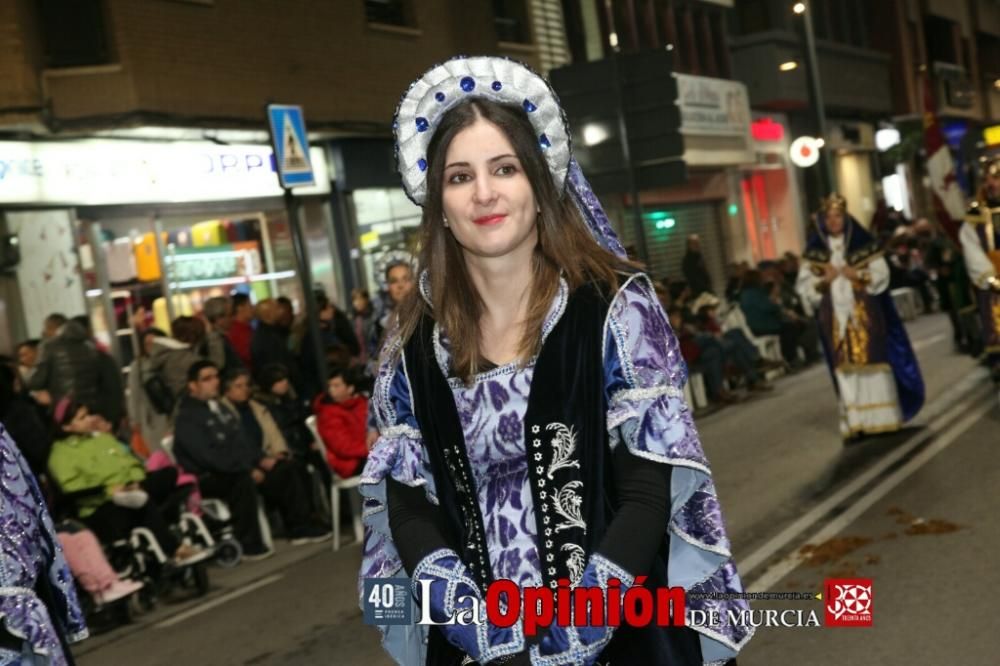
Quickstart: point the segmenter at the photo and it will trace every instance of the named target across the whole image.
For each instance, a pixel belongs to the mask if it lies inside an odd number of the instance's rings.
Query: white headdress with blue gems
[[[601,206],[572,156],[569,127],[564,113],[552,88],[543,78],[521,63],[502,57],[464,57],[460,56],[433,67],[411,85],[398,106],[393,124],[396,142],[397,167],[401,175],[405,192],[414,203],[423,206],[427,192],[427,149],[441,119],[448,110],[471,97],[480,97],[501,103],[519,106],[524,109],[534,129],[557,189],[571,194],[592,233],[601,245],[619,256],[626,255]]]

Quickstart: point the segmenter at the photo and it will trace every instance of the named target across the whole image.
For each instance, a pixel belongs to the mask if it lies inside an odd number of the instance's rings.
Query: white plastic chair
[[[341,478],[331,469],[332,482],[331,487],[331,506],[333,537],[333,550],[337,551],[340,547],[340,491],[353,489],[359,487],[361,480],[360,475],[347,478]],[[363,528],[360,501],[352,502],[353,528],[356,543],[361,544],[363,537]],[[306,424],[312,434],[315,444],[325,456],[325,446],[318,432],[315,415],[311,415],[306,420]]]

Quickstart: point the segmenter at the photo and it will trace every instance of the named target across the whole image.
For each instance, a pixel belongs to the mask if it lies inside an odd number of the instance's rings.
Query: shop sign
[[[803,168],[811,167],[818,162],[821,148],[823,144],[820,140],[810,136],[802,136],[793,141],[789,150],[789,155],[792,162],[796,165]]]
[[[0,142],[0,203],[94,205],[215,201],[281,196],[283,192],[276,177],[272,149],[261,145],[218,145],[206,142],[173,142],[169,143],[107,140],[83,140],[60,142]],[[308,151],[317,185],[297,189],[300,195],[329,193],[330,177],[322,149],[313,147]]]
[[[1000,145],[1000,125],[995,125],[990,127],[985,128],[983,134],[986,145],[989,146]]]
[[[751,115],[746,86],[742,83],[730,80],[679,74],[675,74],[678,85],[678,103],[681,113],[681,133],[688,135],[724,135],[745,137],[750,133]]]

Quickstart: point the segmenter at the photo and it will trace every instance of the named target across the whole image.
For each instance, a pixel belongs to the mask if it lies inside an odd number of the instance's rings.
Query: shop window
[[[38,0],[38,17],[44,51],[45,66],[51,68],[80,67],[107,64],[112,60],[102,0]]]
[[[416,23],[412,3],[408,0],[365,0],[366,20],[370,23],[407,27],[416,27]]]
[[[941,62],[959,65],[959,54],[956,52],[954,34],[955,25],[952,21],[934,16],[925,16],[924,21],[924,30],[928,57],[931,62]]]
[[[498,40],[503,42],[522,43],[531,43],[531,33],[528,18],[528,12],[525,0],[493,0],[494,16],[494,22]]]

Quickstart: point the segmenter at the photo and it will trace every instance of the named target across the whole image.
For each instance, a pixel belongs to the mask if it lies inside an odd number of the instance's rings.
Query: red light
[[[781,141],[784,137],[784,129],[782,125],[769,118],[763,118],[752,122],[751,129],[754,140],[765,142],[776,142]]]

